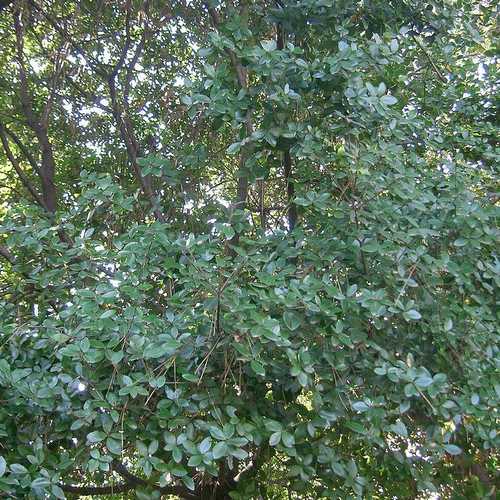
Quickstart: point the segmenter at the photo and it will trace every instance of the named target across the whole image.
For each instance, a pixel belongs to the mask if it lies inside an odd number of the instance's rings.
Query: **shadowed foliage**
[[[313,0],[107,1],[17,0],[0,2],[0,496],[5,498],[272,499],[473,499],[496,498],[498,485],[499,331],[498,188],[496,7],[493,1]]]

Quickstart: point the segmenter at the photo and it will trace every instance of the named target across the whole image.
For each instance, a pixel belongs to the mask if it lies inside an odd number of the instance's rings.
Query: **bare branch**
[[[4,126],[5,133],[11,138],[30,164],[35,172],[41,177],[41,173],[39,167],[35,159],[31,154],[26,146],[22,142],[16,134],[11,130]]]
[[[65,493],[69,493],[77,496],[106,495],[124,493],[131,490],[135,489],[135,485],[127,483],[119,483],[121,484],[106,486],[75,486],[71,485],[59,484],[59,486]]]
[[[118,61],[112,70],[109,76],[109,79],[112,80],[116,77],[123,66],[131,44],[130,29],[131,7],[131,0],[127,0],[126,10],[125,29],[125,42],[123,47]]]
[[[44,107],[41,118],[42,125],[46,128],[48,127],[50,115],[52,108],[53,103],[59,81],[63,71],[64,63],[65,58],[63,56],[69,43],[66,42],[61,45],[58,50],[55,59],[51,62],[53,62],[54,70],[51,81],[50,90],[49,96]]]
[[[5,131],[4,127],[2,123],[0,123],[0,140],[2,144],[7,157],[25,188],[29,191],[33,198],[42,208],[47,209],[44,201],[35,188],[21,167],[18,161],[12,152]]]
[[[133,72],[144,47],[147,32],[145,27],[140,40],[136,47],[131,61],[127,68],[124,86],[123,97],[124,108],[128,111],[129,107],[129,102],[130,84],[133,76]]]
[[[245,164],[250,154],[250,149],[244,146],[240,155],[239,168],[240,175],[238,177],[238,181],[237,198],[235,206],[241,209],[245,208],[248,196],[248,192],[249,186],[248,177],[244,174]],[[240,86],[244,91],[248,90],[247,76],[247,72],[242,64],[233,50],[226,48],[225,50],[229,57],[232,65],[236,73],[238,82]],[[219,29],[221,22],[220,17],[215,8],[211,7],[208,2],[204,2],[215,28]],[[246,135],[250,136],[253,132],[252,114],[248,109],[245,120]],[[261,195],[263,198],[263,186],[259,186]],[[238,242],[235,239],[234,243]]]
[[[43,7],[38,5],[34,0],[29,0],[29,4],[39,12],[59,34],[63,40],[69,43],[79,55],[81,55],[93,70],[100,76],[106,80],[109,76],[107,71],[102,68],[100,63],[90,54],[89,54],[78,44],[74,40],[59,24]]]
[[[158,205],[155,194],[151,185],[150,179],[142,175],[141,170],[137,162],[139,147],[134,131],[132,123],[128,114],[128,97],[130,82],[133,72],[135,66],[142,50],[144,43],[144,38],[141,39],[136,49],[133,57],[127,68],[125,87],[122,98],[124,105],[124,110],[120,105],[118,99],[118,93],[116,85],[116,78],[119,71],[123,68],[126,57],[131,45],[130,30],[130,22],[131,18],[130,11],[130,1],[127,5],[126,25],[125,27],[126,35],[126,40],[120,57],[118,62],[107,79],[110,95],[112,107],[112,112],[120,132],[122,139],[125,143],[130,163],[134,173],[140,184],[143,192],[152,207],[156,220],[164,222],[164,217]]]
[[[55,168],[55,163],[51,144],[47,132],[47,122],[36,116],[33,106],[33,99],[30,93],[29,88],[24,60],[24,29],[22,23],[21,12],[18,8],[14,13],[14,24],[16,36],[16,47],[19,70],[21,105],[28,124],[36,136],[41,150],[42,160],[40,171],[40,176],[44,206],[48,212],[53,213],[56,211],[57,203],[57,198],[54,180]]]
[[[188,489],[182,486],[174,486],[176,485],[161,487],[157,486],[131,473],[122,463],[117,460],[113,461],[113,470],[123,477],[127,483],[136,487],[141,486],[152,487],[164,494],[177,495],[187,500],[196,499],[199,497],[190,493]]]
[[[443,83],[447,83],[446,79],[442,74],[440,70],[435,63],[432,58],[427,51],[420,41],[416,38],[416,36],[412,34],[412,38],[422,51],[428,60],[437,76],[439,80]]]

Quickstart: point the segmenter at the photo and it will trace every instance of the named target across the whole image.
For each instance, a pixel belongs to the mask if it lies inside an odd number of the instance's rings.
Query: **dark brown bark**
[[[125,24],[125,41],[118,61],[109,75],[108,80],[108,84],[111,100],[113,116],[120,132],[121,137],[125,144],[130,164],[145,196],[148,200],[152,208],[156,220],[164,222],[165,218],[159,207],[152,185],[150,176],[143,176],[137,161],[139,154],[139,145],[135,135],[133,126],[130,116],[129,103],[128,99],[130,84],[136,64],[143,49],[148,28],[145,21],[143,34],[134,51],[131,61],[126,68],[126,72],[124,88],[122,95],[122,105],[120,105],[116,84],[116,79],[121,70],[124,68],[126,58],[132,46],[130,30],[131,12],[131,3],[128,1]],[[147,10],[148,2],[144,2],[144,10]]]
[[[193,492],[181,485],[175,485],[160,487],[132,473],[122,462],[115,460],[112,464],[112,470],[121,476],[123,481],[115,485],[97,486],[83,486],[59,484],[63,491],[76,497],[93,495],[97,496],[115,493],[122,493],[142,487],[152,488],[165,495],[176,495],[184,500],[230,500],[230,492],[236,490],[239,483],[255,475],[261,467],[274,451],[265,446],[257,451],[249,465],[238,473],[222,466],[217,481],[199,484]]]
[[[47,209],[45,204],[45,200],[42,198],[33,185],[30,180],[21,167],[19,162],[11,150],[4,126],[0,122],[0,142],[1,142],[6,155],[9,161],[16,172],[20,180],[23,185],[31,195],[36,203],[42,207],[42,208]]]
[[[50,24],[59,34],[64,42],[69,44],[78,54],[82,56],[97,75],[105,81],[108,86],[112,105],[110,110],[104,109],[111,112],[125,145],[129,162],[135,177],[138,181],[142,191],[152,208],[156,220],[164,221],[164,217],[158,205],[154,191],[152,187],[150,178],[142,175],[141,170],[137,162],[139,147],[129,115],[128,104],[128,91],[133,72],[143,48],[146,34],[143,36],[137,45],[131,61],[126,68],[126,76],[123,96],[119,97],[116,81],[120,72],[125,66],[125,62],[132,45],[130,24],[132,4],[128,1],[127,6],[125,32],[125,41],[118,60],[111,70],[104,67],[90,54],[85,51],[66,31],[54,18],[49,15],[43,7],[38,5],[34,0],[29,0],[30,5],[42,14]],[[143,5],[146,11],[149,2],[146,0]],[[71,85],[78,87],[72,80],[68,79]],[[80,89],[82,95],[86,95],[85,91]],[[149,29],[145,24],[144,28],[145,32]]]
[[[295,189],[293,179],[292,161],[289,148],[283,154],[283,170],[287,188],[288,225],[290,231],[292,231],[296,225],[298,216],[297,212],[297,208],[293,201],[295,197]],[[276,44],[278,50],[284,50],[286,35],[282,24],[278,23],[276,26]]]
[[[22,22],[22,14],[18,8],[14,13],[14,25],[16,36],[16,46],[20,84],[19,88],[21,105],[27,124],[35,134],[41,151],[41,165],[39,168],[39,173],[42,192],[43,205],[48,212],[54,214],[57,208],[57,197],[56,188],[54,180],[55,170],[55,162],[51,144],[48,135],[48,126],[50,111],[52,103],[52,92],[47,101],[41,116],[37,116],[33,106],[33,98],[30,92],[26,71],[24,59],[24,28]],[[54,75],[54,86],[56,77]]]
[[[235,208],[240,209],[245,209],[248,198],[249,184],[248,178],[245,172],[245,164],[251,154],[252,149],[249,145],[245,145],[241,150],[239,162],[238,182],[236,202],[234,204]],[[246,91],[248,90],[247,71],[233,50],[226,48],[225,50],[228,55],[232,65],[235,71],[240,88]],[[211,7],[208,2],[204,2],[214,26],[217,30],[221,23],[220,17],[215,8]],[[248,109],[245,120],[245,129],[248,137],[252,136],[253,130],[252,113]],[[259,192],[263,195],[263,186],[260,186]],[[259,203],[262,207],[263,198]]]
[[[54,179],[55,171],[55,164],[51,145],[49,141],[45,130],[40,130],[37,135],[41,148],[42,156],[41,183],[42,193],[45,206],[48,212],[55,213],[57,206],[57,196],[56,187]]]
[[[294,202],[295,194],[295,189],[293,181],[292,161],[290,151],[286,150],[283,155],[283,162],[284,174],[287,186],[287,195],[288,217],[288,222],[289,230],[292,231],[296,225],[298,216],[297,212],[297,208]]]
[[[139,487],[151,487],[163,494],[168,495],[176,495],[185,500],[198,500],[198,495],[192,493],[185,487],[176,485],[161,487],[151,484],[144,479],[137,476],[132,473],[120,462],[116,460],[112,463],[112,470],[119,474],[125,481],[116,485],[102,486],[78,486],[63,484],[58,484],[63,491],[78,497],[80,496],[97,495],[97,496],[118,493],[122,493],[136,489]]]
[[[5,132],[13,141],[22,153],[23,155],[30,164],[33,169],[40,177],[41,173],[37,163],[35,159],[28,149],[14,132],[6,127],[4,127]]]
[[[77,497],[82,496],[105,495],[123,493],[135,489],[135,486],[127,483],[121,483],[116,485],[110,486],[75,486],[71,485],[59,484],[60,488],[65,492]]]

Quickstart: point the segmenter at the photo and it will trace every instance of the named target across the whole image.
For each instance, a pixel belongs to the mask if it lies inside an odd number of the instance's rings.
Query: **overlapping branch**
[[[57,199],[56,188],[54,180],[55,170],[55,162],[51,143],[48,136],[48,127],[50,112],[52,105],[52,100],[57,78],[58,69],[55,70],[54,79],[49,97],[40,116],[37,116],[33,106],[33,97],[29,89],[27,74],[24,58],[24,28],[22,22],[22,13],[20,9],[16,9],[13,15],[16,40],[16,54],[19,70],[19,89],[21,105],[27,124],[35,134],[41,151],[41,164],[39,168],[40,178],[42,190],[43,206],[51,214],[55,213],[57,206]]]
[[[144,195],[152,208],[156,220],[161,221],[166,220],[159,206],[156,195],[152,187],[150,178],[143,176],[137,161],[140,149],[129,114],[128,96],[133,72],[144,47],[145,39],[148,28],[146,16],[144,23],[144,32],[135,48],[131,61],[127,64],[127,57],[133,45],[131,32],[132,12],[132,2],[128,1],[126,5],[125,34],[125,41],[117,61],[111,69],[105,67],[82,47],[74,39],[56,20],[33,0],[29,0],[32,7],[37,9],[62,38],[67,43],[85,60],[92,69],[108,86],[111,104],[111,113],[125,145],[130,165]],[[117,86],[118,75],[126,67],[125,83],[122,98],[120,98]],[[143,7],[147,8],[148,0],[146,0]],[[77,86],[71,79],[70,84]]]
[[[235,204],[235,208],[245,209],[248,197],[249,185],[248,177],[245,171],[245,165],[251,153],[250,147],[244,147],[241,151],[239,162],[238,182],[237,195]],[[236,73],[238,82],[241,89],[248,91],[247,71],[233,50],[227,47],[225,50]],[[216,9],[210,6],[208,1],[204,3],[208,11],[213,24],[216,29],[220,29],[221,19]],[[248,109],[245,119],[245,127],[247,136],[250,137],[253,132],[252,112]],[[262,185],[259,195],[261,207],[263,203],[263,186]]]
[[[173,485],[169,486],[161,487],[150,483],[144,479],[137,476],[130,472],[124,464],[115,459],[112,464],[112,469],[124,479],[124,481],[115,485],[99,486],[79,486],[63,484],[58,484],[64,492],[79,496],[97,495],[101,495],[122,493],[142,487],[152,488],[161,493],[167,495],[177,495],[183,499],[188,500],[195,500],[200,497],[192,493],[186,488],[182,486]]]

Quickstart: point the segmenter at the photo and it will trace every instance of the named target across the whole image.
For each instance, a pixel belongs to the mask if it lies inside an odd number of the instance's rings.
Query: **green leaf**
[[[343,40],[342,40],[338,42],[338,48],[340,52],[344,52],[345,51],[349,48],[349,44]]]
[[[430,386],[433,382],[433,379],[429,376],[420,376],[414,381],[415,385],[419,388],[426,388]]]
[[[194,491],[195,489],[195,484],[192,478],[186,475],[181,478],[181,480],[183,483],[189,490]]]
[[[202,455],[193,455],[188,461],[188,466],[192,467],[196,467],[200,465],[202,462]]]
[[[393,105],[397,103],[397,98],[391,95],[385,95],[380,98],[381,103],[382,103],[385,105],[389,106]]]
[[[222,441],[216,444],[213,449],[212,453],[215,460],[220,459],[220,458],[228,455],[229,454],[229,450],[226,442]]]
[[[362,401],[360,401],[352,403],[352,408],[356,411],[362,412],[366,411],[370,408],[366,403]]]
[[[159,444],[158,440],[152,440],[148,447],[148,454],[151,455],[155,454],[158,449],[159,445]]]
[[[331,467],[335,474],[339,475],[337,476],[345,477],[346,474],[344,466],[338,462],[333,462],[331,465]]]
[[[240,151],[241,147],[241,142],[236,142],[232,144],[226,149],[226,153],[231,155],[236,154]]]
[[[111,351],[106,351],[106,357],[110,360],[112,364],[116,365],[120,363],[122,360],[124,356],[124,352],[122,351],[115,351],[117,352]]]
[[[296,197],[294,200],[294,204],[301,206],[308,206],[312,204],[312,202],[302,197]]]
[[[102,441],[106,439],[106,435],[104,432],[100,431],[95,431],[88,434],[87,435],[87,442],[90,443],[97,443]]]
[[[10,465],[10,471],[14,474],[23,475],[28,473],[28,470],[22,465],[18,463],[14,463]]]
[[[198,446],[198,448],[201,454],[205,454],[211,447],[211,439],[208,437],[207,436]]]
[[[227,438],[226,437],[224,433],[220,428],[213,426],[209,428],[209,431],[213,438],[217,440],[224,440]]]
[[[230,450],[230,455],[234,457],[239,460],[243,460],[247,458],[248,457],[248,453],[243,449],[239,448],[235,448]]]
[[[181,95],[181,102],[187,106],[191,106],[193,102],[191,97],[187,95],[183,95],[182,97]]]
[[[281,441],[281,437],[282,435],[281,431],[277,431],[273,433],[272,433],[269,438],[269,445],[271,446],[275,446]]]
[[[187,471],[182,465],[178,464],[172,464],[169,468],[170,471],[174,476],[181,477],[181,478],[187,475]]]
[[[361,434],[365,434],[366,432],[365,428],[360,423],[350,420],[352,421],[347,421],[345,424],[348,428],[356,432]]]
[[[119,455],[121,454],[122,450],[121,442],[115,439],[108,437],[106,440],[106,446],[107,448],[112,454]]]
[[[235,235],[236,234],[232,226],[226,224],[221,227],[221,231],[223,235],[224,235],[226,239],[231,240]]]
[[[165,342],[161,344],[149,344],[144,350],[143,355],[145,359],[154,359],[164,357],[168,354],[172,354],[178,346],[178,342],[173,341],[171,342]]]
[[[404,314],[405,319],[410,320],[417,320],[421,319],[422,316],[421,315],[418,311],[414,309],[407,310]]]
[[[276,41],[272,39],[270,40],[264,40],[260,42],[263,49],[267,52],[271,52],[277,49]]]
[[[292,434],[285,431],[281,435],[281,439],[283,443],[286,447],[291,447],[295,445],[295,439],[293,435]]]
[[[448,444],[444,445],[444,450],[445,448],[446,452],[452,455],[458,455],[462,453],[462,449],[459,447],[455,445],[451,444]]]
[[[6,470],[6,461],[3,456],[0,456],[0,477],[1,477],[5,474]]]
[[[407,438],[408,436],[408,432],[406,427],[404,423],[400,421],[397,421],[396,423],[390,426],[390,429],[395,433],[403,437]]]
[[[270,431],[274,432],[278,432],[282,431],[283,427],[281,423],[277,421],[269,419],[267,419],[265,423],[265,427]]]
[[[54,485],[51,486],[51,492],[56,498],[61,499],[66,499],[65,493],[64,492],[59,486],[54,484]]]
[[[112,309],[108,309],[100,315],[100,319],[107,319],[113,317],[115,314],[115,310]]]
[[[299,382],[302,387],[307,387],[309,380],[306,374],[302,371],[301,370],[298,374],[297,378]]]
[[[290,312],[291,311],[286,311],[283,316],[283,319],[285,324],[291,331],[295,331],[300,325],[301,322],[296,313]]]
[[[88,338],[86,337],[80,341],[80,348],[82,352],[88,352],[90,348],[90,342]]]
[[[257,375],[261,376],[265,376],[265,370],[261,363],[255,360],[251,361],[250,365],[252,369]]]
[[[179,447],[175,447],[172,451],[172,455],[173,459],[176,463],[180,463],[182,461],[183,455],[182,451]]]

